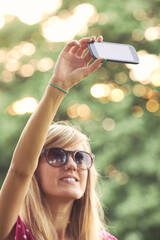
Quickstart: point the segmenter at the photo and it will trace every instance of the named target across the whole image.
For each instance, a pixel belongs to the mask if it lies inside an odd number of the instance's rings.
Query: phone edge
[[[139,64],[139,58],[135,48],[133,47],[135,46],[129,45],[128,45],[131,52],[135,61],[135,64]]]
[[[97,57],[96,57],[93,52],[91,47],[93,47],[95,52],[97,55],[98,56],[98,52],[97,52],[95,47],[94,44],[95,41],[94,41],[87,43],[88,47],[88,48],[93,58],[96,59],[100,57]]]

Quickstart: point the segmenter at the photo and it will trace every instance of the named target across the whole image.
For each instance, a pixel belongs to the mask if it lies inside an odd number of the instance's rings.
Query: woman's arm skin
[[[48,85],[44,94],[36,110],[31,116],[22,133],[14,153],[8,173],[2,187],[0,194],[0,239],[7,239],[8,236],[13,227],[16,222],[20,209],[29,187],[30,181],[35,170],[36,170],[40,153],[45,141],[49,127],[52,122],[60,104],[66,94],[57,88]],[[92,58],[89,52],[83,57],[82,56],[87,47],[87,42],[97,39],[94,37],[90,38],[84,38],[79,41],[73,40],[66,45],[62,51],[57,61],[51,80],[51,82],[67,91],[84,78],[100,67],[101,65],[102,58],[95,60],[93,64],[89,64]],[[101,35],[96,41],[103,41]]]

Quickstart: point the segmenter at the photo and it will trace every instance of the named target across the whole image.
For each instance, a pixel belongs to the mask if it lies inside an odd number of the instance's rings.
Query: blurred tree
[[[102,34],[105,41],[133,44],[138,52],[140,59],[140,64],[136,66],[107,62],[96,72],[72,89],[61,105],[55,120],[67,119],[80,126],[91,139],[92,150],[96,155],[95,163],[99,172],[102,176],[99,185],[103,194],[102,199],[110,231],[120,239],[127,240],[141,240],[150,239],[159,240],[160,234],[160,214],[158,210],[160,206],[160,173],[159,150],[160,140],[159,136],[160,130],[159,119],[160,115],[159,98],[160,75],[159,68],[160,64],[159,49],[160,28],[159,23],[159,1],[122,0],[117,5],[117,1],[104,1],[95,0],[86,2],[78,0],[74,1],[67,0],[57,6],[57,9],[43,13],[40,20],[33,19],[42,4],[38,4],[33,15],[29,14],[25,5],[21,7],[21,16],[4,15],[0,20],[0,100],[1,104],[0,113],[0,182],[2,183],[7,172],[13,152],[21,132],[31,113],[35,109],[37,102],[40,98],[51,76],[57,58],[66,41],[73,38],[79,39],[83,36],[97,35]]]

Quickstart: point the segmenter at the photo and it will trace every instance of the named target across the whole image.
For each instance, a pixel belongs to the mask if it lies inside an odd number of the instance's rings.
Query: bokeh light
[[[42,20],[43,16],[46,14],[54,13],[56,11],[60,8],[62,4],[62,0],[33,0],[35,1],[29,0],[16,0],[12,1],[8,0],[6,0],[1,4],[0,11],[0,15],[1,17],[0,22],[0,26],[3,27],[4,25],[3,21],[2,23],[3,17],[3,16],[8,15],[10,15],[17,16],[22,22],[27,24],[30,25],[37,23]]]
[[[91,115],[91,111],[88,105],[86,104],[81,104],[76,103],[72,104],[72,105],[68,107],[67,111],[67,115],[71,118],[75,118],[79,117],[84,120],[86,120],[90,119]]]
[[[154,54],[149,54],[145,51],[142,50],[138,52],[139,57],[140,61],[141,62],[137,65],[131,64],[126,64],[126,65],[130,70],[131,68],[130,75],[131,79],[135,81],[139,81],[140,83],[145,85],[150,83],[152,79],[152,75],[156,72],[159,72],[160,66],[160,57]]]
[[[18,54],[20,53],[16,50],[14,49],[10,49],[12,50],[8,52],[7,55],[7,60],[12,59],[14,59],[19,60],[19,59],[22,55],[23,54]]]
[[[146,13],[144,9],[140,8],[136,9],[135,9],[133,13],[134,18],[138,21],[142,21],[145,20],[146,16]]]
[[[160,94],[158,90],[151,90],[151,88],[149,92],[148,90],[148,98],[151,99],[151,98],[154,99],[158,100],[160,96]]]
[[[88,3],[84,3],[79,5],[74,8],[73,13],[72,15],[66,14],[68,15],[62,17],[56,16],[51,17],[50,19],[43,23],[42,28],[42,33],[44,37],[48,40],[52,42],[65,42],[72,39],[78,34],[86,34],[88,30],[88,25],[97,21],[97,15],[98,17],[96,10],[94,6]]]
[[[147,28],[144,34],[146,39],[149,41],[153,41],[157,39],[160,39],[160,26],[156,26],[158,27],[151,27]]]
[[[20,64],[15,58],[12,58],[8,59],[8,61],[5,65],[5,69],[11,72],[16,72],[19,68]]]
[[[158,87],[160,86],[160,72],[158,71],[154,72],[151,76],[151,82],[153,86]]]
[[[99,98],[106,97],[109,95],[110,91],[110,89],[108,85],[106,84],[94,84],[91,88],[90,93],[91,91],[91,95],[95,98]]]
[[[0,75],[1,79],[1,81],[5,82],[8,83],[6,82],[11,82],[13,79],[13,72],[9,71],[8,71],[4,69],[1,73]]]
[[[110,131],[114,129],[115,127],[115,121],[111,118],[105,118],[102,123],[103,128],[108,131]]]
[[[112,90],[110,96],[111,101],[116,102],[120,102],[124,99],[125,95],[123,91],[123,90],[117,88],[116,90],[116,88]]]
[[[91,111],[88,105],[86,104],[82,104],[78,106],[77,111],[78,115],[84,120],[88,120],[90,118],[91,112]]]
[[[31,97],[27,97],[23,98],[12,103],[11,105],[6,108],[6,112],[12,115],[22,115],[27,113],[31,113],[34,112],[37,107],[38,103],[38,102],[35,98]]]
[[[26,64],[22,66],[20,70],[20,72],[21,76],[26,77],[31,77],[34,73],[35,69],[34,68],[31,64]]]
[[[143,116],[144,112],[142,108],[143,107],[137,106],[133,106],[132,109],[132,113],[134,117],[138,118]]]
[[[9,82],[13,80],[14,79],[14,75],[11,73],[14,73],[15,75],[16,72],[22,76],[23,77],[29,77],[33,75],[35,70],[36,67],[37,69],[37,65],[35,66],[34,67],[30,60],[27,64],[22,64],[22,62],[26,62],[24,59],[31,56],[36,52],[36,48],[34,44],[29,42],[26,42],[22,41],[17,45],[13,46],[13,48],[8,50],[3,48],[1,49],[0,50],[0,63],[4,64],[3,65],[3,70],[1,73],[1,80],[4,82]],[[52,66],[53,66],[53,64],[49,64]],[[21,59],[22,57],[23,59],[23,60]],[[39,61],[38,59],[37,63]]]
[[[48,71],[53,68],[54,64],[54,62],[51,58],[47,57],[45,58],[43,58],[38,62],[37,67],[39,71],[44,72]]]
[[[146,109],[150,112],[154,112],[158,111],[159,107],[159,105],[158,101],[154,99],[152,99],[148,100],[148,102],[146,104]]]
[[[129,177],[127,173],[123,172],[121,172],[113,165],[109,165],[105,170],[105,175],[109,178],[118,183],[122,185],[125,184],[127,184],[128,180],[129,182]]]
[[[128,81],[128,77],[126,73],[124,72],[120,72],[116,74],[115,75],[115,80],[117,84],[123,84],[127,82]]]
[[[5,19],[4,16],[0,16],[0,29],[4,27],[5,23]]]
[[[112,84],[97,83],[92,86],[90,91],[92,96],[95,98],[98,98],[101,102],[106,103],[110,100],[110,101],[115,102],[119,102],[123,100],[125,96],[125,94],[123,90],[119,88],[117,88]]]
[[[20,50],[22,54],[23,55],[30,56],[34,54],[36,50],[36,48],[34,44],[29,42],[21,42],[20,47],[21,47]]]
[[[3,63],[6,57],[6,50],[2,49],[0,49],[0,63]]]
[[[138,29],[134,29],[132,33],[132,39],[135,41],[139,41],[139,42],[143,40],[144,36],[144,32],[142,30]]]
[[[133,86],[132,90],[134,95],[138,97],[142,97],[146,94],[147,88],[143,85],[139,84],[135,84],[137,85]]]
[[[74,104],[69,107],[68,107],[67,111],[67,115],[71,118],[77,118],[78,116],[77,108],[79,107],[79,104],[75,104],[77,103]]]

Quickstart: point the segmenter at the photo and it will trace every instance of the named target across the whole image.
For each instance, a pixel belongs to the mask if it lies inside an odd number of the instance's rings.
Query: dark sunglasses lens
[[[49,149],[48,152],[47,156],[49,164],[53,166],[58,167],[64,165],[66,161],[66,155],[64,151],[60,149],[56,149],[56,148],[54,149]]]
[[[78,167],[82,169],[89,169],[91,165],[91,158],[89,154],[85,152],[81,151],[77,152],[75,155],[75,159],[77,166]]]

